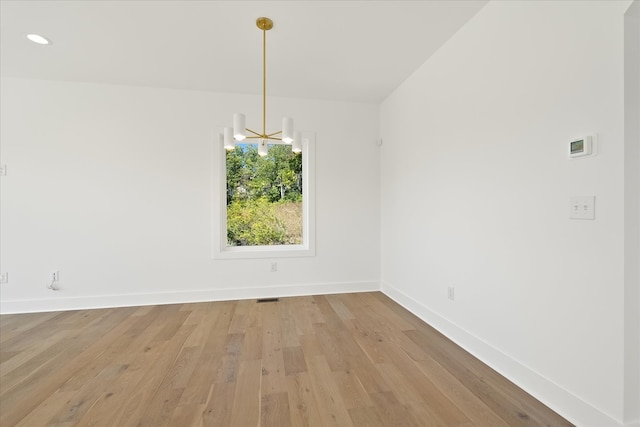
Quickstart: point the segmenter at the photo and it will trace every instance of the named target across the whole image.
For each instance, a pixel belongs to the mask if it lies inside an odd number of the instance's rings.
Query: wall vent
[[[260,298],[262,299],[257,299],[257,303],[263,303],[274,302],[278,302],[279,300],[279,298]]]

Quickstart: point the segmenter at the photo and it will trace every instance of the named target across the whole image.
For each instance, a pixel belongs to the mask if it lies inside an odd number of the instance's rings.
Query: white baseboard
[[[579,427],[634,427],[638,424],[624,425],[547,379],[473,335],[449,321],[422,304],[385,282],[381,282],[381,291],[396,302],[442,333],[458,345],[520,387],[541,402],[574,424]]]
[[[167,292],[147,294],[131,294],[88,296],[84,297],[19,300],[0,300],[0,314],[10,314],[105,308],[170,304],[183,303],[234,300],[260,298],[331,294],[343,293],[377,291],[380,289],[379,282],[369,281],[357,282],[331,283],[290,285],[254,288],[233,288]]]

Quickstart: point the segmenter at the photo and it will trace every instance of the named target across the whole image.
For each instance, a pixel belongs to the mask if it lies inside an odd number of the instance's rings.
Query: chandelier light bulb
[[[294,132],[293,119],[288,117],[284,117],[282,121],[282,141],[288,144],[292,144],[294,137]]]
[[[258,154],[262,157],[263,157],[267,156],[268,152],[268,146],[266,141],[265,140],[261,140],[258,146]]]
[[[48,39],[38,34],[28,34],[26,37],[31,41],[38,44],[43,45],[47,45],[51,43]]]
[[[224,148],[229,151],[233,150],[235,147],[235,141],[233,135],[233,129],[228,127],[224,128],[223,141]]]
[[[246,139],[246,130],[245,132],[246,124],[246,119],[245,115],[240,113],[233,114],[233,137],[238,141],[242,141]]]
[[[294,136],[294,138],[292,144],[292,152],[297,153],[301,153],[302,151],[302,133],[299,131],[295,131]]]

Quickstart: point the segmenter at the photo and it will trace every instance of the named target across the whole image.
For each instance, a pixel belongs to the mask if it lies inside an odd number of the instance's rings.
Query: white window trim
[[[226,158],[224,148],[221,141],[216,141],[213,145],[213,239],[213,259],[220,259],[283,258],[288,257],[304,257],[315,256],[315,134],[311,132],[303,132],[302,151],[303,183],[303,243],[299,245],[245,246],[227,246],[226,177]]]

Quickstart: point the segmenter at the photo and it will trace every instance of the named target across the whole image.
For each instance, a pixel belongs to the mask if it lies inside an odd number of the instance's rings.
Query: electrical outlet
[[[278,267],[277,262],[272,262],[271,265],[271,270],[269,271],[273,272],[277,272]]]
[[[4,273],[0,273],[0,284],[4,284],[8,283],[8,272],[2,272]]]
[[[449,288],[448,286],[448,299],[453,300],[451,301],[455,300],[455,288],[450,286]]]
[[[47,289],[54,291],[58,291],[59,289],[57,285],[58,282],[60,277],[59,275],[59,271],[57,269],[56,271],[52,271],[50,276],[51,282],[47,284]]]

